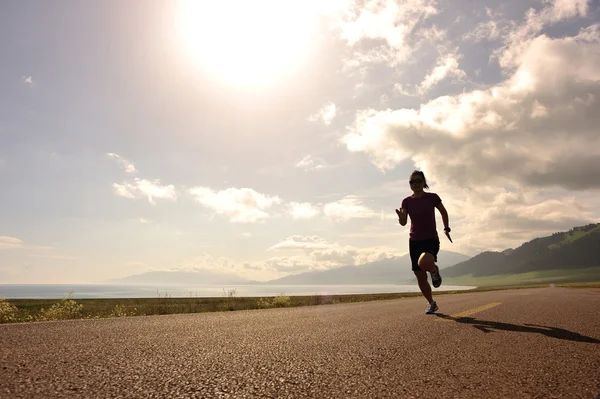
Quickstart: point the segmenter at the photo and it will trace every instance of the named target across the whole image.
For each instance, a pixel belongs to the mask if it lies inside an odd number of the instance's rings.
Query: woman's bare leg
[[[422,253],[418,261],[418,264],[421,269],[427,272],[434,273],[436,270],[435,258],[432,254],[424,252],[425,253]]]
[[[427,300],[430,304],[433,300],[431,287],[428,281],[427,273],[424,271],[414,271],[414,273],[417,278],[419,287],[423,295]]]

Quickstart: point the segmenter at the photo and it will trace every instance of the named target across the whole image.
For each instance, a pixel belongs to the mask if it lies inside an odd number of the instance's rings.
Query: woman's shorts
[[[437,262],[437,255],[439,251],[440,247],[440,243],[439,238],[432,238],[434,239],[418,240],[409,240],[409,248],[412,266],[412,271],[421,271],[421,269],[418,265],[418,261],[422,253],[431,253],[434,257],[434,261]]]

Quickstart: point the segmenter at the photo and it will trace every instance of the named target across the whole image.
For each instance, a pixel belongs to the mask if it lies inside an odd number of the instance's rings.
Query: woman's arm
[[[439,211],[442,217],[443,222],[444,226],[444,230],[449,229],[449,218],[448,213],[443,204],[440,202],[436,207]]]

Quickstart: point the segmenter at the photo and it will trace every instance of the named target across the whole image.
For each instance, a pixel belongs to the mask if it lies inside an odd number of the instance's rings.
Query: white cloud
[[[107,153],[106,155],[116,160],[122,169],[127,173],[135,173],[136,169],[133,163],[123,158],[117,154],[113,153]]]
[[[583,0],[556,0],[545,2],[549,4],[538,12],[531,8],[526,14],[524,23],[513,29],[509,29],[507,34],[504,37],[504,46],[493,53],[498,57],[500,65],[504,68],[517,68],[522,61],[521,57],[527,50],[530,44],[542,30],[546,26],[551,25],[560,21],[578,17],[583,17],[587,15],[588,8],[587,1]]]
[[[497,40],[507,36],[516,24],[512,21],[502,19],[498,20],[497,18],[499,15],[489,8],[486,8],[486,14],[490,19],[487,21],[479,23],[476,25],[475,29],[465,34],[463,38],[466,40],[472,40],[476,42]]]
[[[290,256],[288,257],[273,257],[269,258],[260,264],[256,269],[272,273],[285,275],[294,274],[316,270],[322,270],[309,259],[303,256]]]
[[[314,217],[319,214],[319,209],[311,204],[307,202],[300,203],[298,202],[291,202],[287,204],[287,210],[288,214],[292,216],[293,219],[309,219]]]
[[[308,118],[310,122],[322,121],[326,125],[330,125],[335,117],[337,112],[337,108],[335,104],[331,102],[326,103],[316,114],[312,115]]]
[[[139,178],[135,178],[131,181],[124,181],[123,184],[113,183],[114,193],[118,196],[131,199],[147,198],[149,203],[156,205],[155,199],[164,199],[174,201],[179,197],[174,185],[161,185],[160,179],[149,180]],[[137,170],[132,162],[115,153],[106,153],[107,156],[115,160],[126,173],[136,173]],[[138,221],[144,223],[143,218]]]
[[[459,48],[452,45],[451,41],[447,38],[447,30],[441,29],[434,25],[433,27],[425,29],[420,29],[416,35],[420,39],[415,47],[421,47],[426,43],[435,49],[438,54],[436,62],[431,68],[426,69],[420,61],[418,70],[428,71],[419,84],[411,84],[406,81],[394,83],[394,91],[400,94],[408,96],[422,96],[439,83],[447,79],[452,78],[452,83],[465,83],[466,73],[459,66],[459,62],[462,56],[459,52]]]
[[[547,108],[540,103],[539,101],[535,100],[533,103],[532,107],[532,111],[530,116],[532,119],[545,117],[549,115]]]
[[[22,248],[24,244],[22,240],[14,237],[6,236],[0,236],[0,249]]]
[[[317,267],[312,260],[303,255],[297,256],[291,256],[271,257],[261,261],[245,262],[238,262],[226,257],[214,257],[205,253],[201,253],[197,257],[182,262],[175,267],[167,270],[176,271],[196,271],[207,270],[217,272],[232,274],[250,279],[267,280],[280,277],[284,275],[293,274],[313,270]]]
[[[394,86],[394,91],[400,94],[407,96],[413,96],[417,95],[416,91],[411,91],[408,87],[407,85],[400,83],[395,83]]]
[[[425,165],[438,176],[469,183],[520,183],[544,186],[558,185],[568,189],[600,186],[600,178],[589,179],[600,173],[600,138],[595,127],[600,123],[600,115],[594,111],[600,97],[600,41],[590,42],[579,37],[556,39],[541,36],[533,40],[522,56],[522,62],[517,70],[506,82],[486,90],[478,90],[457,95],[440,97],[425,104],[418,109],[406,109],[381,111],[367,110],[358,112],[354,128],[343,138],[349,150],[367,152],[380,169],[390,169],[407,158],[418,164]],[[584,179],[575,171],[588,170]]]
[[[311,236],[293,235],[268,248],[269,252],[287,253],[283,256],[272,256],[264,260],[247,262],[238,262],[230,258],[222,257],[216,258],[208,254],[203,253],[192,259],[183,262],[170,270],[208,270],[232,273],[252,279],[266,280],[303,272],[326,270],[343,266],[359,265],[399,255],[394,248],[382,247],[359,248],[351,246],[344,246],[334,243],[330,243],[318,236]]]
[[[327,167],[327,163],[324,160],[315,158],[311,155],[307,155],[295,165],[297,168],[301,168],[307,170],[316,170],[321,169]]]
[[[461,57],[455,53],[448,53],[439,58],[436,65],[428,75],[423,80],[419,86],[418,90],[420,94],[424,94],[444,79],[452,77],[461,80],[467,76],[465,72],[459,68],[458,59]]]
[[[313,251],[317,249],[326,249],[330,247],[327,241],[317,236],[307,236],[295,235],[285,239],[285,240],[269,248],[268,250],[287,250],[291,249],[298,250],[296,249],[304,250]]]
[[[366,55],[357,50],[354,57],[362,59],[358,64],[363,64],[367,62],[384,62],[394,65],[404,62],[409,58],[413,50],[413,44],[410,37],[418,24],[438,12],[435,0],[413,0],[398,2],[391,0],[371,0],[364,3],[363,7],[355,7],[340,24],[341,37],[353,48],[365,40],[385,40],[385,45],[369,49]]]
[[[122,185],[121,185],[117,183],[113,183],[113,185],[114,191],[117,196],[119,196],[127,198],[134,199],[135,197],[134,193],[130,189],[128,184],[126,183]]]
[[[265,211],[273,205],[281,202],[280,198],[276,196],[270,196],[256,192],[255,190],[248,188],[230,188],[216,192],[209,188],[203,187],[195,187],[188,191],[197,202],[213,210],[218,214],[228,217],[231,222],[249,223],[261,221],[268,218],[270,215]]]
[[[269,265],[279,271],[289,271],[290,267],[297,271],[302,270],[306,271],[311,270],[325,270],[338,267],[346,266],[359,265],[391,257],[398,254],[394,248],[381,247],[359,248],[347,245],[343,246],[336,243],[330,243],[318,236],[306,236],[296,235],[287,238],[281,242],[268,249],[272,251],[300,251],[303,255],[273,258],[278,262],[269,262]]]
[[[506,68],[516,68],[520,63],[520,58],[531,42],[545,27],[565,20],[587,16],[589,9],[589,0],[544,0],[545,5],[540,11],[536,11],[532,8],[527,11],[523,23],[519,24],[515,21],[504,19],[498,19],[499,14],[486,7],[486,13],[490,20],[477,24],[474,30],[466,34],[463,38],[477,42],[485,40],[502,40],[504,44],[493,52],[493,57],[497,58],[501,67]]]
[[[369,208],[363,205],[362,201],[360,198],[353,196],[347,196],[341,200],[325,204],[323,208],[323,212],[328,219],[335,221],[345,221],[353,219],[380,218],[380,213]]]
[[[549,11],[549,18],[552,22],[556,22],[567,19],[579,16],[583,17],[587,15],[589,7],[589,0],[545,0],[552,5]]]
[[[127,198],[133,199],[146,197],[151,204],[156,204],[155,199],[163,199],[175,201],[177,199],[178,195],[173,185],[161,185],[159,178],[152,181],[144,179],[136,178],[131,182],[125,182],[121,184],[114,183],[113,186],[115,194]]]
[[[573,227],[594,222],[600,222],[600,218],[594,219],[589,205],[569,193],[558,194],[554,193],[550,194],[547,190],[538,190],[526,188],[512,191],[499,187],[482,187],[477,191],[466,188],[458,188],[440,184],[439,188],[444,190],[443,199],[450,211],[451,225],[459,219],[458,228],[453,228],[454,249],[460,252],[473,254],[487,250],[501,250],[511,247],[516,247],[527,241],[539,236],[552,234],[558,231],[567,231]]]

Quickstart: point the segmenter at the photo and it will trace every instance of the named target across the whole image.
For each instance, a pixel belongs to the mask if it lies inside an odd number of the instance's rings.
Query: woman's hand
[[[396,213],[397,214],[399,219],[399,223],[403,226],[406,225],[407,221],[407,213],[406,209],[402,208],[398,209],[395,209]]]
[[[446,229],[444,229],[445,234],[452,244],[452,242],[453,242],[450,236],[450,231]]]

